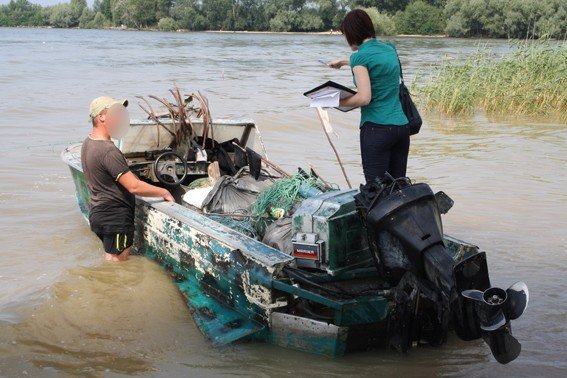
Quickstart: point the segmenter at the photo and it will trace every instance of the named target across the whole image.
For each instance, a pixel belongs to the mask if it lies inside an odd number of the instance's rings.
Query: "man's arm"
[[[174,198],[167,189],[161,188],[147,183],[141,180],[130,171],[127,171],[119,176],[118,183],[120,184],[132,194],[141,196],[150,197],[161,197],[165,200],[171,202],[175,202]]]

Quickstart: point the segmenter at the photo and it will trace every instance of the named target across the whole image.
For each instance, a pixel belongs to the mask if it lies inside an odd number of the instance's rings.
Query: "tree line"
[[[312,32],[336,30],[347,12],[355,8],[364,8],[372,18],[379,35],[412,34],[429,35],[444,34],[454,37],[537,38],[550,38],[565,39],[567,35],[567,0],[329,0],[96,0],[91,8],[85,0],[72,0],[68,3],[42,7],[27,0],[11,0],[8,4],[0,6],[0,26],[48,26],[60,28],[104,28],[124,26],[137,29],[154,28],[170,31],[180,29],[196,31],[205,30],[262,31],[287,32]]]

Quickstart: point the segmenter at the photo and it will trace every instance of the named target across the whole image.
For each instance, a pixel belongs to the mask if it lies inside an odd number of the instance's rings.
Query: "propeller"
[[[491,287],[484,291],[476,290],[466,290],[461,292],[462,296],[476,302],[476,312],[480,321],[480,327],[483,338],[490,348],[496,360],[503,364],[509,363],[519,356],[521,349],[521,345],[516,338],[512,337],[511,321],[520,317],[528,306],[529,298],[529,293],[527,285],[523,282],[517,282],[506,290],[496,287]]]

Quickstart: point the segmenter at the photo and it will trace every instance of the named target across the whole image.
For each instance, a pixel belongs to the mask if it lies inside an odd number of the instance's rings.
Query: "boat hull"
[[[197,326],[214,345],[224,345],[240,340],[258,340],[293,349],[335,357],[343,355],[353,344],[351,335],[367,326],[374,327],[385,323],[389,315],[390,303],[385,297],[378,295],[349,299],[332,299],[293,285],[281,279],[282,268],[296,265],[292,257],[217,222],[204,215],[178,204],[155,199],[137,197],[135,221],[136,228],[133,253],[148,256],[161,264],[174,275],[177,285],[184,296]],[[62,154],[62,158],[69,166],[75,186],[78,205],[84,217],[88,220],[90,197],[86,180],[80,164],[80,144],[68,148]],[[299,297],[325,306],[333,310],[332,321],[326,322],[284,313],[289,296]],[[447,237],[447,248],[457,262],[479,251],[476,247]],[[358,347],[365,348],[371,344],[364,342]],[[363,269],[361,274],[375,274]],[[371,338],[362,331],[363,337]],[[345,276],[336,279],[349,279]]]

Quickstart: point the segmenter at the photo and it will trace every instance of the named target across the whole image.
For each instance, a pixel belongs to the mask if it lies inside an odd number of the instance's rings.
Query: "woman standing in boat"
[[[373,23],[367,13],[359,8],[348,13],[341,24],[340,29],[350,47],[354,52],[349,59],[338,59],[329,63],[329,67],[338,69],[349,64],[353,75],[353,80],[357,88],[357,94],[339,101],[341,106],[356,107],[361,107],[360,134],[360,143],[362,162],[365,178],[367,183],[373,182],[377,178],[381,179],[387,172],[396,178],[406,176],[406,171],[410,140],[408,121],[403,111],[399,98],[400,68],[396,50],[392,45],[377,40]]]

